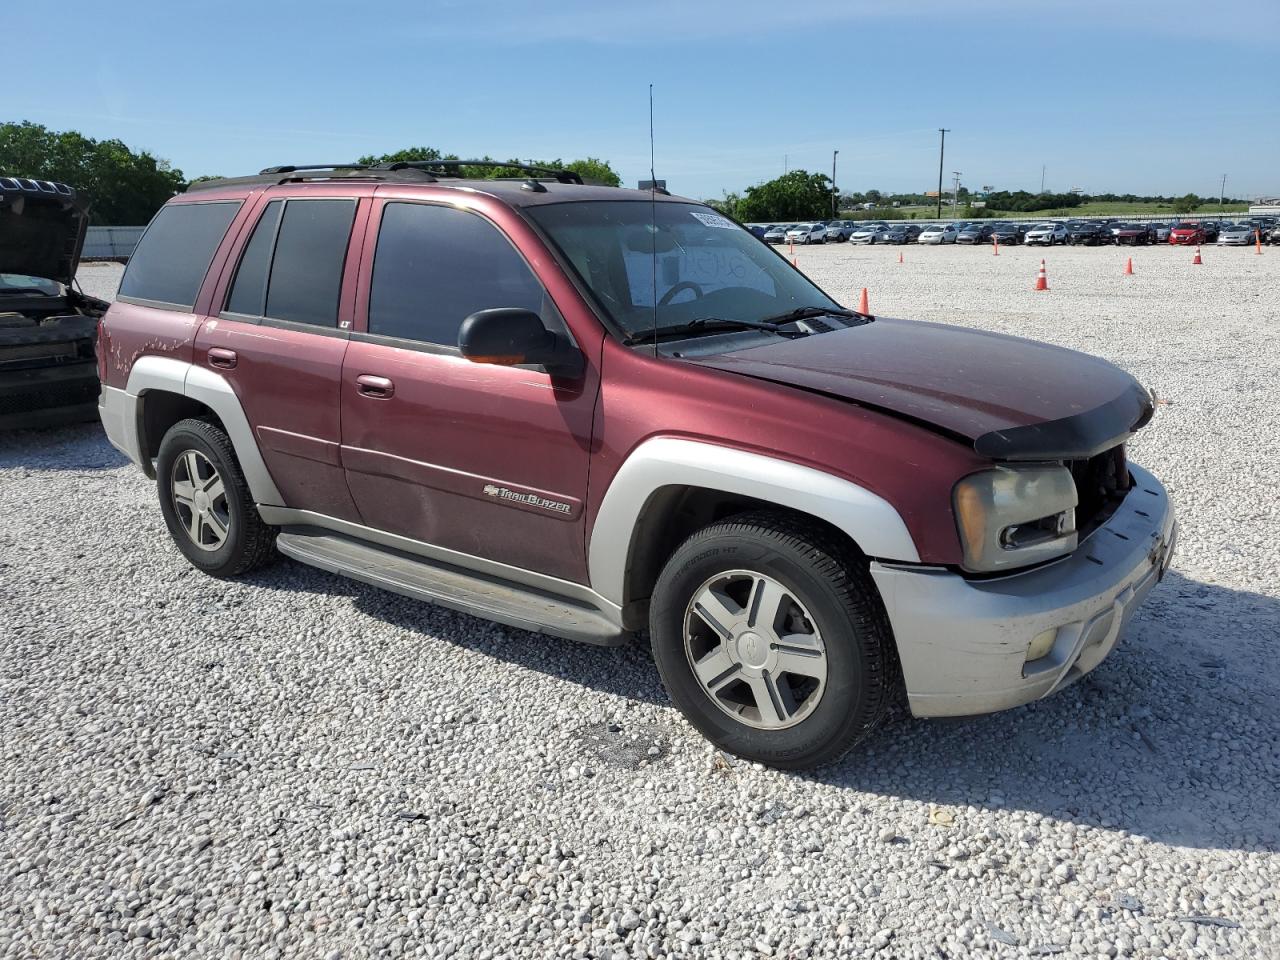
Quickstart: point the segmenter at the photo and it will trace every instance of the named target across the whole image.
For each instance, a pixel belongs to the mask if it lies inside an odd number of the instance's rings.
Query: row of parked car
[[[766,242],[800,244],[847,242],[862,244],[1021,244],[1051,246],[1060,244],[1077,245],[1144,245],[1153,243],[1243,245],[1254,244],[1256,236],[1269,243],[1280,244],[1280,218],[1259,216],[1237,222],[1208,220],[1165,222],[1134,222],[1111,219],[1032,223],[969,221],[923,224],[903,222],[834,220],[789,224],[746,224],[748,229]]]

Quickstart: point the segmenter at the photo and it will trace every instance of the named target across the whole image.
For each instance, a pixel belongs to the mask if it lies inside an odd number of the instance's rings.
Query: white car
[[[1041,245],[1050,246],[1061,243],[1066,243],[1068,234],[1065,225],[1058,223],[1040,223],[1025,235],[1025,245]]]
[[[849,242],[859,244],[875,244],[877,235],[887,228],[887,224],[880,222],[867,223],[855,231],[850,235]]]
[[[786,242],[795,244],[826,243],[826,225],[821,223],[803,223],[793,227],[786,232]]]
[[[939,225],[933,225],[924,228],[919,235],[918,242],[922,244],[954,244],[959,233],[959,227],[954,223]]]

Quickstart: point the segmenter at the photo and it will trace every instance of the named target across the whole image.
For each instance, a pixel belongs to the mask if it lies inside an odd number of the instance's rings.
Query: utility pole
[[[1220,198],[1220,211],[1225,211],[1225,185],[1227,178],[1227,174],[1222,174],[1222,180]]]
[[[942,203],[942,186],[943,170],[945,147],[945,134],[950,130],[943,128],[939,128],[940,136],[940,152],[939,163],[938,186],[937,217],[941,219]]]
[[[958,218],[958,191],[960,184],[960,180],[962,173],[958,171],[953,171],[954,184],[953,189],[953,219]]]
[[[833,153],[832,180],[832,219],[834,220],[838,215],[838,194],[836,186],[836,161],[839,151],[837,148]]]
[[[1040,194],[1044,194],[1045,190],[1045,178],[1046,166],[1042,164],[1042,173],[1040,185]]]
[[[784,176],[789,172],[788,159],[788,155],[784,154]]]

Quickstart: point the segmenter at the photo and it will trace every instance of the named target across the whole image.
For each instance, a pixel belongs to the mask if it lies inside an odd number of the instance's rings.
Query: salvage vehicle
[[[200,183],[161,208],[138,245],[99,332],[105,379],[100,410],[108,438],[155,481],[159,507],[178,552],[213,577],[241,576],[280,552],[300,562],[520,629],[610,646],[647,632],[658,670],[675,705],[715,745],[749,759],[790,769],[830,762],[870,734],[899,695],[920,718],[986,713],[1038,700],[1071,684],[1101,663],[1169,564],[1175,541],[1174,510],[1161,483],[1126,457],[1126,442],[1153,417],[1152,395],[1119,367],[1086,355],[1001,334],[865,314],[842,307],[772,249],[708,206],[670,195],[583,184],[576,173],[518,166],[512,180],[464,179],[468,161],[271,167],[256,176]]]
[[[88,204],[67,184],[0,175],[0,429],[34,428],[96,419],[99,384],[94,349],[97,321],[108,304],[79,293],[73,285],[88,222]]]
[[[1256,241],[1255,228],[1252,223],[1228,223],[1222,224],[1216,241],[1217,245],[1228,245],[1245,246],[1254,245]]]

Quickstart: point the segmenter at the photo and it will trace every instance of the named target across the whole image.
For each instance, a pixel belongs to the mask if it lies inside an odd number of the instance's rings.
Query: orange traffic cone
[[[1197,249],[1192,261],[1192,265],[1201,265],[1203,261],[1201,256],[1200,247],[1197,245]]]
[[[993,253],[994,257],[999,255],[998,242],[995,236],[993,234]]]
[[[1260,240],[1260,230],[1255,229],[1255,253],[1260,256],[1263,252]]]
[[[797,261],[793,252],[790,258],[791,264],[794,268],[798,269]]]
[[[1042,259],[1034,288],[1035,291],[1047,291],[1048,289],[1045,260]]]
[[[900,250],[898,258],[898,263],[900,264],[904,263],[904,259],[903,254]]]
[[[1135,274],[1134,273],[1132,257],[1127,258],[1125,267],[1123,272],[1126,276]]]
[[[794,241],[789,241],[789,253],[794,256]]]
[[[861,289],[861,293],[858,310],[859,313],[870,316],[868,297],[868,291],[865,287]]]

